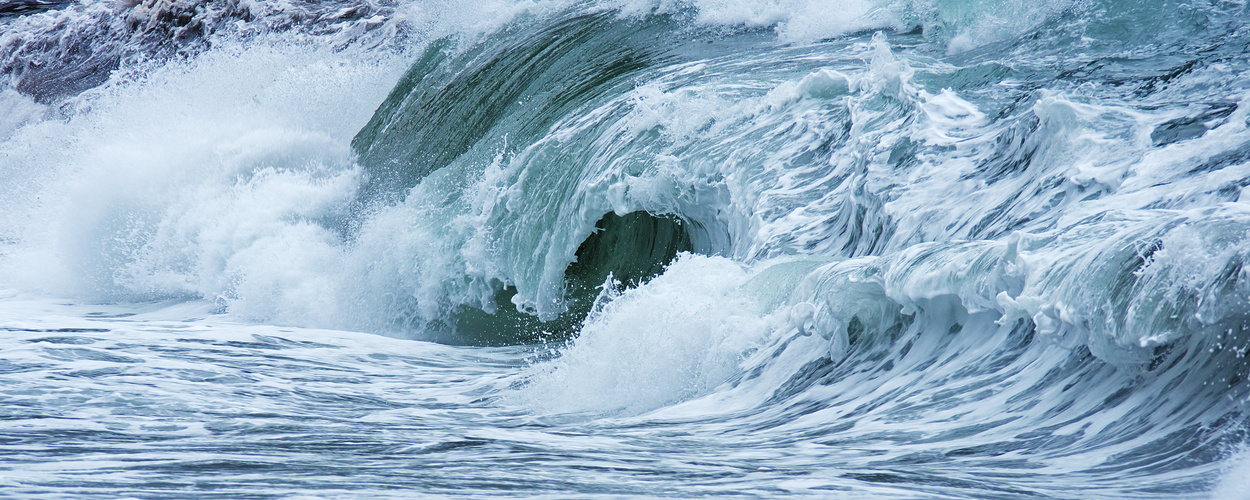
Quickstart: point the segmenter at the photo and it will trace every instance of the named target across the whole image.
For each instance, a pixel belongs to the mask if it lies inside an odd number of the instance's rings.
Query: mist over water
[[[267,497],[556,496],[932,498],[1241,498],[1247,496],[1245,440],[1250,340],[1250,204],[1250,74],[1247,6],[1241,2],[793,1],[499,1],[466,6],[444,2],[31,2],[0,13],[0,361],[3,494],[26,497]]]

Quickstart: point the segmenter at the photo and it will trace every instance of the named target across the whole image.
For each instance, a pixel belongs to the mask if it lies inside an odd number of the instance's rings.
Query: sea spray
[[[546,412],[637,414],[711,391],[738,372],[740,360],[769,336],[776,324],[740,287],[750,275],[737,264],[722,258],[686,255],[674,262],[663,275],[611,299],[588,317],[578,337],[562,350],[558,358],[532,367],[527,385],[517,398]]]
[[[308,3],[84,2],[0,17],[6,54],[0,120],[0,375],[4,380],[5,491],[17,496],[316,495],[732,496],[1198,498],[1236,494],[1246,429],[1248,328],[1246,276],[1248,88],[1246,5],[1236,2],[840,2],[695,1],[674,2]]]

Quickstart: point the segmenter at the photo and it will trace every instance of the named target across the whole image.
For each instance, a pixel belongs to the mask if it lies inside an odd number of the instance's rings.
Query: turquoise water
[[[3,14],[6,86],[0,102],[0,309],[4,494],[22,497],[308,497],[519,496],[942,498],[1241,498],[1244,493],[1250,281],[1244,269],[1250,239],[1247,6],[1236,2],[778,2],[754,4],[709,0],[684,2],[306,3],[57,3]]]

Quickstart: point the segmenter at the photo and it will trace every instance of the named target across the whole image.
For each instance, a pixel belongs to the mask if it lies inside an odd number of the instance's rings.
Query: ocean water
[[[1250,190],[1250,7],[1243,1],[792,0],[414,1],[81,0],[0,2],[0,496],[26,498],[780,497],[938,499],[1250,499]]]

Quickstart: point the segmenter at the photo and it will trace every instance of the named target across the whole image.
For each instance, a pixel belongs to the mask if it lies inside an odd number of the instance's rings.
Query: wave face
[[[1250,7],[1229,1],[922,1],[770,2],[497,2],[475,8],[439,3],[27,2],[0,13],[6,89],[1,95],[0,278],[3,282],[17,395],[80,390],[82,414],[120,402],[94,396],[105,382],[57,387],[57,374],[85,361],[127,363],[160,386],[161,366],[193,366],[197,373],[267,366],[264,380],[288,377],[291,368],[251,361],[259,349],[285,349],[319,374],[305,380],[329,395],[378,390],[371,400],[337,398],[306,411],[343,424],[343,441],[381,444],[378,434],[418,440],[368,474],[348,465],[360,450],[324,443],[326,456],[306,463],[268,447],[285,429],[315,439],[295,415],[229,416],[266,422],[193,435],[200,458],[268,453],[308,482],[282,482],[264,492],[284,496],[325,487],[384,497],[380,484],[437,494],[779,495],[918,498],[1238,498],[1244,483],[1250,336],[1250,77]],[[257,395],[232,393],[236,378],[198,377],[204,401],[165,391],[144,396],[180,410],[151,413],[130,407],[99,424],[117,434],[137,411],[153,429],[210,416],[213,407],[254,405]],[[178,473],[162,467],[151,484],[125,473],[87,486],[44,471],[12,485],[25,494],[150,492],[177,485]],[[197,336],[223,326],[236,332],[179,351],[173,319],[187,317]],[[220,459],[222,492],[246,483],[247,462]],[[37,445],[64,430],[41,424],[2,431]],[[362,331],[444,345],[334,336],[317,328]],[[270,392],[266,404],[303,407],[305,392]],[[429,439],[396,418],[396,407],[428,422]],[[109,305],[109,314],[59,309],[62,300]],[[62,459],[109,461],[111,452],[65,450]],[[429,388],[405,388],[393,380],[410,367]],[[449,465],[457,472],[449,477],[391,475]],[[488,485],[471,473],[495,465],[507,472]],[[325,374],[330,369],[373,374],[385,383]],[[136,440],[151,461],[181,460]]]

